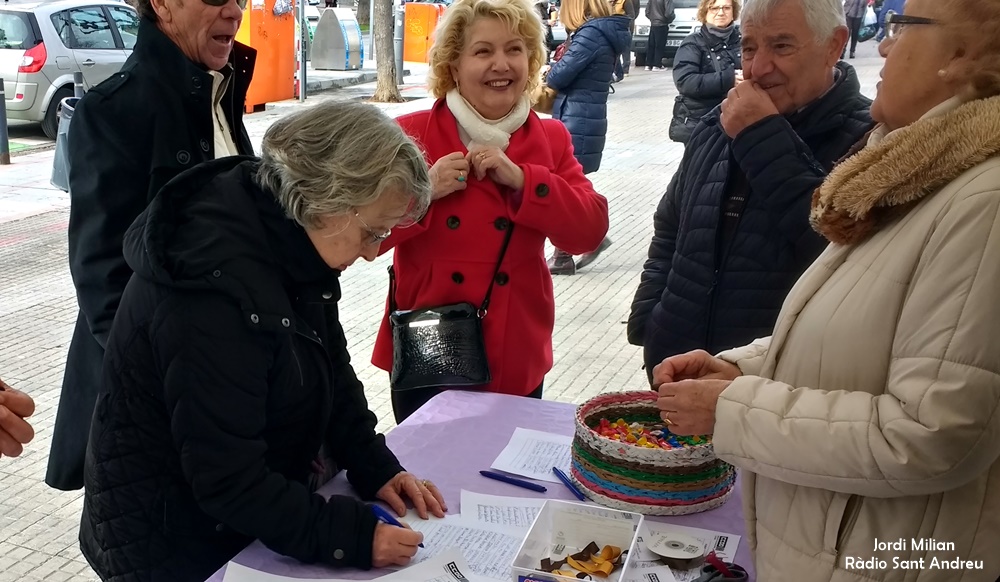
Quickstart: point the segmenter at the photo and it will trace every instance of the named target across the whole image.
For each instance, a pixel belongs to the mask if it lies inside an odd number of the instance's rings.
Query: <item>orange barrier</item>
[[[274,16],[273,11],[276,0],[251,0],[246,9],[236,40],[257,50],[257,55],[254,76],[248,91],[245,107],[247,113],[263,110],[266,103],[294,98],[296,61],[295,50],[295,27],[296,9],[280,16]]]
[[[429,62],[429,52],[434,40],[434,31],[447,6],[442,4],[436,4],[417,2],[407,2],[405,6],[404,36],[403,59],[409,62]]]

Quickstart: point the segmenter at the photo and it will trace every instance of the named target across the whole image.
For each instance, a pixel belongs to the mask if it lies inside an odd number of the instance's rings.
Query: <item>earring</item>
[[[937,73],[939,77],[944,78],[947,76],[947,71],[944,69],[939,69],[939,70]]]

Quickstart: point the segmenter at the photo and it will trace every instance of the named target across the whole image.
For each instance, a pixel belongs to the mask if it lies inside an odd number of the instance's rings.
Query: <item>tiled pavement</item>
[[[14,165],[0,168],[0,373],[5,380],[34,396],[39,406],[34,422],[38,436],[21,458],[0,460],[0,582],[70,581],[83,582],[97,580],[79,553],[77,539],[81,494],[56,492],[42,483],[66,352],[76,314],[76,302],[66,260],[67,196],[48,185],[52,151],[17,157]],[[591,176],[598,190],[610,200],[612,247],[600,260],[576,276],[555,278],[557,313],[554,338],[555,366],[546,378],[545,398],[577,403],[606,390],[636,389],[644,385],[640,351],[625,341],[624,324],[650,237],[652,212],[681,156],[682,148],[667,139],[667,126],[675,92],[669,73],[637,71],[617,87],[609,106],[610,131],[601,171]],[[368,363],[386,293],[385,257],[373,263],[358,262],[343,278],[342,318],[358,375],[365,383],[370,404],[381,420],[380,429],[387,430],[393,426],[386,374]],[[855,62],[866,94],[873,95],[880,62],[871,43],[864,43]],[[301,105],[288,101],[246,120],[256,145],[272,120]],[[426,106],[427,100],[385,107],[391,115]],[[362,87],[340,92],[332,98],[353,98],[366,89]],[[411,79],[408,95],[420,95],[419,79]]]

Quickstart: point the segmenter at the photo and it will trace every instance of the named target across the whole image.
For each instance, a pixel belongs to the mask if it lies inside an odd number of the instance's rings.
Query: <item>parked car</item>
[[[663,64],[671,65],[677,50],[684,38],[702,26],[697,17],[698,0],[674,0],[675,19],[669,26],[666,56]],[[650,24],[649,20],[645,15],[645,7],[648,0],[640,0],[640,10],[635,22],[635,31],[633,35],[632,50],[635,55],[635,63],[637,67],[647,66],[646,57]]]
[[[73,73],[82,71],[85,89],[95,86],[118,71],[132,52],[138,31],[139,19],[133,7],[114,0],[59,0],[52,2],[11,3],[0,6],[0,75],[3,79],[8,119],[40,122],[46,137],[55,138],[58,128],[57,108],[62,99],[74,95]]]

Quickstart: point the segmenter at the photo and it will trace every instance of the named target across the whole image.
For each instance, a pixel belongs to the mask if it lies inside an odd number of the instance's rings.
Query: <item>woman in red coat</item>
[[[544,239],[575,255],[594,251],[603,240],[608,228],[607,199],[596,193],[573,154],[570,135],[560,121],[540,119],[530,108],[530,93],[537,85],[545,56],[540,19],[528,0],[458,0],[446,11],[430,55],[429,87],[438,100],[431,110],[401,117],[399,123],[426,151],[435,198],[422,221],[408,228],[393,230],[381,249],[394,248],[397,310],[418,309],[462,302],[480,305],[493,278],[494,282],[488,315],[482,320],[491,383],[474,389],[540,398],[544,375],[551,369],[554,304],[552,282],[544,257]],[[399,423],[443,388],[392,391],[393,409]],[[388,371],[392,369],[392,333],[386,316],[374,347],[373,364]],[[515,225],[500,271],[493,277],[507,229]]]

